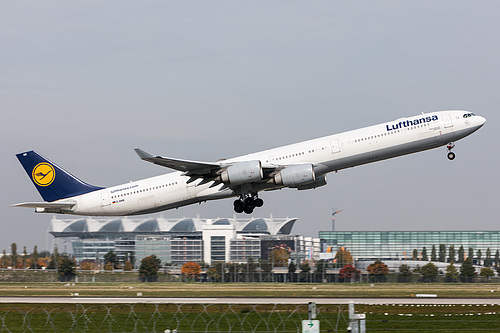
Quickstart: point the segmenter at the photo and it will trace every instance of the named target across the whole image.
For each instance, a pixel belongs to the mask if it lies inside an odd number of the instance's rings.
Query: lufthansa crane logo
[[[34,168],[32,172],[32,178],[35,183],[40,186],[47,186],[51,184],[54,180],[55,178],[55,170],[53,166],[48,163],[44,162],[37,164]]]

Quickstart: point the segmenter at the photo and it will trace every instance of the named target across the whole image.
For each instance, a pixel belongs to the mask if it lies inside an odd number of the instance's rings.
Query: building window
[[[211,236],[211,261],[224,261],[226,260],[225,251],[225,236]]]

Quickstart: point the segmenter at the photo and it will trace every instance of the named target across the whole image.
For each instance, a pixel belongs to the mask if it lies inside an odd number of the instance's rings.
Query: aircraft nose
[[[481,116],[478,116],[478,122],[479,126],[483,126],[485,124],[486,120],[487,119]]]

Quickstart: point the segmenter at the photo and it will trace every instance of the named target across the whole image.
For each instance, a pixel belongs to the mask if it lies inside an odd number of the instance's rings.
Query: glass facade
[[[114,245],[114,241],[97,239],[84,239],[86,240],[73,241],[72,243],[73,253],[77,261],[86,260],[94,260],[97,262],[103,259],[105,254],[112,250],[114,251],[115,247]]]
[[[408,259],[412,257],[412,252],[416,249],[420,256],[424,246],[426,247],[427,255],[430,258],[433,245],[436,247],[438,253],[440,244],[444,244],[446,248],[446,256],[450,246],[453,245],[456,253],[462,245],[467,256],[469,247],[473,249],[475,254],[480,249],[482,253],[483,259],[488,247],[493,255],[500,249],[500,231],[321,231],[319,234],[322,244],[322,252],[327,252],[328,246],[334,254],[341,247],[345,247],[355,259]]]
[[[117,239],[119,240],[115,240],[115,251],[119,261],[123,264],[133,256],[135,255],[135,240],[133,239]]]
[[[225,236],[211,236],[211,260],[214,261],[226,261],[225,250]]]
[[[257,238],[255,239],[237,239],[231,240],[230,251],[230,262],[247,262],[249,258],[253,258],[256,262],[260,259],[261,245],[261,240]]]
[[[144,258],[153,254],[160,259],[162,264],[171,262],[171,236],[154,236],[148,235],[146,236],[136,236],[135,241],[135,257],[138,262]]]
[[[203,260],[203,241],[200,239],[175,239],[171,241],[171,263],[175,265],[182,265],[187,262],[199,262]]]

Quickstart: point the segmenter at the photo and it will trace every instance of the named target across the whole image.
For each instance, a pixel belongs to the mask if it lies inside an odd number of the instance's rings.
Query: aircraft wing
[[[170,168],[176,170],[186,172],[186,175],[198,175],[202,176],[211,175],[215,175],[217,171],[221,170],[221,169],[226,167],[225,165],[214,163],[194,161],[177,159],[166,157],[159,156],[155,156],[141,149],[137,148],[136,147],[135,151],[141,159],[158,165]]]

